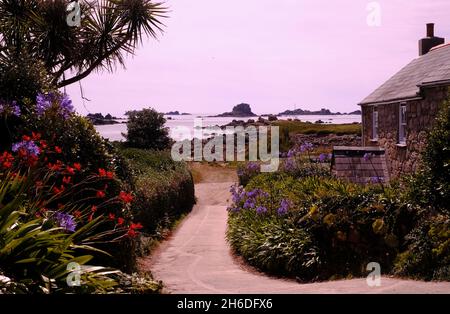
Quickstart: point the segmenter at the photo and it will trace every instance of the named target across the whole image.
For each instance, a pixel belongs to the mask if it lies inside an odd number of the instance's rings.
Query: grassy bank
[[[280,127],[280,135],[284,132],[288,132],[291,134],[316,134],[321,135],[334,134],[339,135],[356,134],[361,135],[361,124],[357,123],[347,124],[322,124],[305,122],[297,121],[289,121],[283,120],[279,121],[272,122],[273,125]]]

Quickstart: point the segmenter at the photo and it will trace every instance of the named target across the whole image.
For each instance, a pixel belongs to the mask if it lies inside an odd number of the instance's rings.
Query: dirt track
[[[307,284],[300,284],[295,281],[269,277],[248,267],[232,256],[230,249],[225,239],[227,216],[226,208],[229,197],[229,188],[236,179],[232,171],[218,167],[204,167],[202,174],[202,183],[196,184],[196,192],[198,203],[169,239],[163,242],[150,257],[141,260],[143,268],[151,270],[155,278],[164,282],[166,292],[173,293],[450,293],[450,283],[431,283],[382,277],[381,287],[369,287],[364,279],[357,279]]]

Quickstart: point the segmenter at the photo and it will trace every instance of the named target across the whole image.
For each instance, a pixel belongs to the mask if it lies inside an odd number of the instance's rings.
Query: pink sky
[[[410,61],[418,56],[418,40],[425,35],[425,23],[436,22],[436,36],[450,38],[450,0],[383,0],[377,1],[381,6],[381,25],[377,27],[368,27],[366,20],[369,13],[366,9],[369,0],[188,0],[169,0],[165,3],[170,7],[169,19],[165,21],[166,26],[165,33],[156,40],[149,39],[137,51],[136,55],[128,57],[126,69],[118,68],[114,74],[103,73],[94,74],[82,81],[85,96],[92,101],[82,104],[78,83],[67,88],[79,113],[98,112],[122,115],[126,110],[152,107],[162,112],[173,110],[195,113],[217,113],[228,111],[237,103],[248,102],[255,113],[277,113],[294,107],[313,110],[324,108],[344,112],[358,110],[357,103]]]

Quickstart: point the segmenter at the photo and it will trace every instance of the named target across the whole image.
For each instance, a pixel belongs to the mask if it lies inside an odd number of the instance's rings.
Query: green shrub
[[[232,191],[234,203],[230,209],[229,227],[227,236],[233,248],[252,264],[263,270],[296,277],[303,281],[324,280],[331,278],[365,275],[365,266],[372,261],[380,262],[384,271],[389,271],[396,255],[404,246],[402,239],[414,224],[414,212],[400,200],[398,200],[394,189],[382,188],[376,185],[365,187],[344,182],[331,178],[316,176],[297,179],[284,173],[261,174],[250,180],[245,190]],[[254,194],[260,194],[255,199]]]
[[[169,151],[154,151],[131,148],[122,148],[121,151],[122,156],[129,161],[135,176],[134,180],[135,190],[135,200],[132,207],[134,217],[143,224],[144,230],[152,236],[159,237],[159,232],[169,227],[184,214],[190,211],[195,201],[193,178],[185,163],[173,161]]]
[[[423,161],[419,173],[412,178],[409,183],[410,192],[409,197],[417,203],[424,207],[431,207],[443,211],[447,214],[450,214],[450,121],[450,99],[443,103],[439,113],[436,119],[436,126],[429,132],[427,140],[427,145],[422,155]]]
[[[406,238],[408,247],[406,251],[398,255],[395,265],[395,274],[403,276],[409,276],[414,278],[430,280],[450,280],[450,216],[438,215],[422,220],[418,225]]]
[[[171,142],[171,141],[168,135],[168,128],[164,126],[166,121],[163,114],[159,113],[153,109],[145,109],[138,111],[132,111],[127,113],[128,117],[127,128],[127,134],[123,134],[126,138],[126,144],[131,147],[146,149],[163,150],[168,148]]]

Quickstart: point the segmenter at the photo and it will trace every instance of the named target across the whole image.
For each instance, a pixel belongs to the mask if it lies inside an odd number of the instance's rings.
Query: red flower
[[[137,234],[136,230],[144,228],[143,227],[140,223],[134,224],[136,223],[131,223],[131,225],[129,227],[127,234],[130,237],[134,238]]]
[[[93,219],[94,212],[93,214],[92,212],[88,219],[88,220],[90,223]]]
[[[39,133],[32,132],[32,137],[33,141],[37,141],[40,140],[41,136],[41,134]]]
[[[130,225],[130,229],[131,228],[135,230],[142,229],[143,227],[144,226],[140,223],[133,223]]]
[[[47,142],[45,140],[41,140],[40,143],[40,145],[42,149],[46,149],[48,146]]]
[[[98,207],[94,205],[91,207],[91,211],[94,212],[96,212],[98,208],[96,208]]]
[[[0,154],[0,164],[3,168],[8,169],[12,167],[12,163],[14,160],[14,158],[11,153],[5,151],[1,156]]]
[[[102,168],[99,168],[98,171],[99,176],[101,177],[105,177],[106,175],[106,170]]]
[[[22,138],[23,141],[27,141],[27,142],[31,140],[31,137],[26,135],[23,135]]]
[[[62,153],[62,149],[58,146],[55,146],[54,149],[57,154],[61,154]]]
[[[97,198],[104,198],[106,194],[105,193],[104,191],[98,190],[96,194]]]
[[[62,166],[62,162],[58,160],[57,161],[55,164],[50,163],[49,162],[47,166],[50,170],[55,171],[55,172],[60,170]]]
[[[123,219],[125,218],[119,217],[117,223],[119,226],[124,224],[125,220]]]
[[[79,163],[74,163],[73,166],[74,169],[78,171],[82,170],[81,169],[81,164]]]
[[[29,167],[32,167],[36,165],[38,161],[38,157],[34,155],[31,155],[27,157],[26,162]]]
[[[119,194],[119,199],[125,203],[129,203],[133,201],[133,195],[132,197],[131,193],[127,193],[123,191],[122,190]]]
[[[74,168],[73,168],[69,166],[66,167],[66,172],[71,175],[74,175],[75,173],[75,172]]]
[[[111,213],[110,212],[108,218],[113,221],[115,220],[115,214]]]
[[[82,214],[81,211],[77,210],[73,213],[74,217],[79,218],[80,218]]]
[[[55,186],[54,188],[53,186],[53,190],[54,194],[59,194],[63,192],[64,192],[65,188],[62,184],[59,188]]]
[[[63,183],[67,185],[71,183],[71,177],[68,177],[64,176],[62,180]]]

